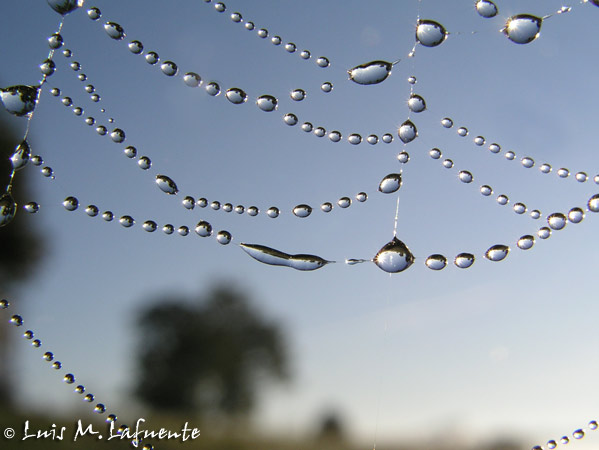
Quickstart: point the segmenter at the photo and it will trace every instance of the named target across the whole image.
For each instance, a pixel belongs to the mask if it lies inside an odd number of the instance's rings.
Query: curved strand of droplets
[[[571,439],[569,435],[564,435],[558,440],[551,439],[546,442],[546,448],[552,450],[558,447],[558,444],[565,445],[574,442],[570,439],[579,440],[584,438],[588,432],[592,431],[596,431],[599,427],[597,420],[590,420],[586,427],[579,428],[575,430],[571,433]],[[545,448],[540,445],[536,445],[530,450],[542,450]]]

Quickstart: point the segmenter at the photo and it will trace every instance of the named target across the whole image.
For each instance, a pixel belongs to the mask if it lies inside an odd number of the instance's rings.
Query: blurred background
[[[500,31],[509,17],[523,12],[544,18],[564,6],[553,0],[496,1],[500,14],[486,19],[475,12],[474,1],[228,1],[222,14],[213,3],[185,0],[173,2],[97,0],[66,16],[61,34],[65,45],[54,54],[56,70],[43,87],[27,138],[33,153],[45,159],[41,167],[30,164],[16,174],[13,192],[19,207],[15,220],[0,230],[2,296],[12,303],[1,324],[2,426],[21,427],[25,419],[41,424],[101,421],[111,413],[130,426],[141,416],[158,427],[179,428],[186,421],[202,430],[193,448],[315,447],[324,448],[530,448],[566,436],[580,450],[599,447],[588,422],[597,418],[596,242],[593,212],[524,252],[514,245],[521,235],[536,233],[550,213],[582,207],[598,189],[592,178],[599,172],[597,148],[596,29],[599,8],[591,3],[571,2],[571,12],[545,18],[539,38],[527,45],[513,44]],[[45,1],[21,0],[0,14],[2,45],[1,86],[34,85],[42,78],[39,66],[49,54],[47,38],[57,31],[61,18]],[[244,253],[239,243],[262,244],[290,254],[314,254],[335,262],[311,273],[261,264]],[[407,271],[390,276],[371,263],[345,265],[345,258],[370,259],[392,238],[399,193],[398,236],[417,258]],[[383,83],[364,87],[348,80],[347,70],[371,60],[399,61]],[[1,112],[4,185],[10,170],[8,159],[25,134],[26,120]],[[411,58],[417,17],[438,21],[450,32],[446,41],[433,49],[419,45]],[[184,196],[260,208],[258,216],[181,205]],[[382,177],[402,170],[403,185],[396,195],[376,192]],[[340,143],[300,130],[303,122],[342,132]],[[419,138],[404,146],[396,130],[408,117],[417,125]],[[493,244],[507,244],[512,250],[504,262],[491,262],[482,257]],[[8,442],[16,448],[55,448],[78,443],[41,441]],[[447,256],[449,265],[439,273],[424,266],[426,256],[437,253]],[[167,196],[154,183],[160,173],[174,179],[180,192]],[[417,114],[406,108],[411,89],[426,100],[427,110]],[[352,133],[379,135],[379,144],[350,145],[346,139]],[[278,98],[278,110],[264,113],[254,103],[264,93]],[[451,263],[459,252],[475,253],[476,261],[470,269],[459,269]],[[249,100],[238,106],[225,99],[226,89],[243,88]],[[538,221],[512,211],[517,201],[543,213]],[[112,40],[103,29],[106,22],[119,23],[127,36]],[[202,239],[193,231],[200,219],[210,222],[215,235]],[[308,218],[296,218],[290,211],[303,202],[315,209]],[[187,87],[182,76],[192,70],[203,78],[200,87]],[[180,71],[170,78],[160,71],[163,61],[175,61]],[[79,209],[68,212],[61,204],[68,195],[78,198]],[[220,245],[214,237],[222,229],[234,236],[230,245]],[[72,390],[78,383],[96,398],[90,404]],[[125,131],[126,141],[115,144],[108,135],[116,127]],[[21,334],[32,329],[43,345],[36,349]],[[56,371],[41,356],[50,350],[63,367]],[[221,95],[208,96],[204,86],[213,80],[221,86]],[[134,39],[143,42],[143,54],[132,54],[126,45]],[[19,329],[7,323],[12,314],[21,314],[25,323]],[[282,121],[286,113],[296,113],[300,123],[292,127]],[[460,183],[458,171],[471,170],[474,183]],[[155,220],[159,229],[151,234],[141,227],[145,220]],[[39,213],[29,214],[22,207],[32,200],[40,205]],[[348,209],[338,208],[336,201],[346,195],[354,201]],[[124,214],[136,219],[131,229],[118,224]],[[92,21],[86,11],[96,5],[102,18]],[[289,98],[294,89],[306,90],[304,101]],[[482,183],[494,187],[490,198],[479,194]],[[161,60],[153,66],[144,58],[154,50]],[[275,220],[264,213],[273,205],[282,211]],[[138,167],[143,154],[152,160],[148,171]],[[527,170],[519,162],[526,155],[537,163]],[[318,207],[327,200],[336,206],[326,215]],[[96,204],[100,215],[91,218],[84,209]],[[328,57],[331,67],[317,67],[318,56]],[[158,448],[175,448],[180,443],[152,442]],[[511,199],[504,207],[494,201],[500,193]],[[443,151],[439,161],[429,158],[432,147]],[[42,176],[40,168],[52,167],[55,179]],[[397,154],[409,152],[409,164],[399,164]],[[440,126],[443,117],[453,118],[453,129]],[[555,172],[567,167],[572,175],[562,180]],[[590,177],[584,184],[574,180],[580,170]],[[575,440],[571,433],[584,427],[585,439]],[[502,145],[499,155],[487,150],[491,142]],[[62,382],[68,372],[77,377],[73,386]],[[553,165],[551,174],[538,171],[542,162]],[[126,146],[136,147],[136,158],[125,156]],[[97,402],[107,406],[104,414],[92,412]],[[283,46],[291,41],[299,51],[290,54]],[[479,148],[472,140],[480,134],[487,142]],[[320,90],[324,81],[334,84],[331,93]],[[380,141],[385,132],[395,136],[391,144]],[[241,24],[230,20],[235,11],[244,16]],[[115,214],[112,222],[101,219],[105,210]],[[171,236],[161,231],[164,224],[175,226]],[[95,132],[98,124],[108,128],[106,137]],[[503,157],[507,149],[516,153],[514,162]],[[354,200],[362,191],[369,195],[365,203]],[[446,157],[454,161],[451,170],[441,166]],[[177,233],[181,225],[190,228],[187,237]],[[312,54],[306,61],[298,55],[305,48]],[[256,35],[260,28],[269,30],[267,39]],[[468,136],[457,135],[460,125],[468,128]],[[101,99],[94,103],[88,84]]]

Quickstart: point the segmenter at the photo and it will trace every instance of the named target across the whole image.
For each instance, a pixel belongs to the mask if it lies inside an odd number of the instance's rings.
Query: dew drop
[[[364,192],[359,192],[361,193],[356,194],[356,200],[359,202],[364,202],[368,199],[368,195]]]
[[[107,134],[107,129],[104,125],[100,125],[96,127],[96,130],[97,134],[103,136]]]
[[[242,205],[236,205],[234,209],[237,214],[243,214],[245,210],[244,206]]]
[[[98,207],[94,205],[88,205],[85,210],[86,214],[91,217],[95,217],[98,215],[99,211]]]
[[[577,172],[575,176],[576,180],[581,183],[586,182],[588,178],[588,175],[584,172]]]
[[[552,232],[550,228],[546,227],[541,227],[537,232],[537,236],[542,239],[546,239],[550,237]]]
[[[416,41],[426,47],[434,47],[440,45],[447,37],[447,32],[444,27],[440,23],[430,20],[420,20],[419,18],[416,28]]]
[[[93,126],[95,123],[95,119],[92,117],[88,117],[85,119],[85,123],[90,126]]]
[[[273,36],[271,39],[272,44],[277,46],[281,44],[282,41],[280,36]]]
[[[83,113],[83,109],[81,107],[77,107],[73,109],[73,113],[77,116],[81,116]]]
[[[477,13],[481,16],[485,18],[490,18],[495,17],[498,13],[498,9],[496,5],[490,0],[477,0],[475,6]]]
[[[151,160],[147,156],[143,156],[139,158],[138,162],[138,166],[143,170],[148,170],[151,166]]]
[[[209,82],[205,87],[206,92],[211,96],[218,96],[220,93],[220,87],[218,83],[214,82]]]
[[[181,236],[187,236],[189,233],[189,228],[186,226],[180,226],[177,230],[178,234]]]
[[[92,402],[94,399],[95,398],[93,394],[88,394],[82,399],[86,402]]]
[[[202,81],[200,76],[197,73],[193,72],[188,72],[184,74],[183,78],[183,82],[189,87],[199,87]]]
[[[522,214],[526,213],[527,209],[526,205],[522,203],[518,202],[513,205],[513,209],[516,214]]]
[[[246,22],[245,25],[246,30],[252,31],[253,29],[254,31],[255,26],[253,22],[249,21],[250,22]]]
[[[402,179],[400,173],[391,173],[384,177],[379,184],[378,191],[387,194],[395,192],[399,190],[402,184]]]
[[[222,13],[223,12],[226,10],[226,7],[224,3],[220,2],[216,3],[215,3],[214,7],[216,10],[217,11]]]
[[[125,215],[126,216],[122,216],[119,220],[119,222],[123,227],[128,228],[132,227],[133,226],[135,222],[133,218],[131,216]]]
[[[508,246],[500,244],[491,247],[486,251],[485,256],[488,260],[498,262],[496,261],[501,261],[506,258],[510,250]]]
[[[29,202],[26,204],[24,206],[25,211],[29,213],[36,213],[39,211],[40,207],[38,203],[31,201],[33,202]]]
[[[39,66],[42,73],[42,74],[46,76],[50,76],[55,72],[55,68],[56,68],[55,64],[51,59],[47,59]]]
[[[24,338],[29,340],[33,338],[34,336],[34,334],[32,330],[27,330],[23,335]]]
[[[542,213],[538,210],[532,210],[530,213],[530,217],[535,220],[540,218],[541,214]]]
[[[560,440],[560,444],[561,443],[565,445],[569,443],[570,442],[568,437],[567,436],[563,436]]]
[[[74,197],[70,196],[66,198],[65,199],[62,203],[64,207],[67,211],[74,211],[78,208],[79,204],[78,199]]]
[[[65,58],[70,58],[72,55],[72,51],[68,49],[64,49],[62,53]]]
[[[597,430],[598,426],[598,422],[595,420],[591,420],[588,425],[591,430]],[[598,7],[599,5],[599,4],[597,5]]]
[[[334,142],[338,142],[341,140],[342,136],[340,132],[335,130],[333,131],[331,131],[328,136],[331,141]]]
[[[322,127],[316,127],[313,132],[317,137],[322,137],[326,134],[326,130]]]
[[[429,151],[429,156],[433,159],[437,160],[438,158],[439,160],[442,155],[442,153],[438,148],[434,148]]]
[[[570,173],[570,171],[566,168],[561,168],[559,169],[558,169],[557,173],[560,178],[565,178],[569,177]]]
[[[19,315],[13,315],[10,320],[10,323],[16,326],[22,326],[23,324],[23,320],[21,316]]]
[[[0,309],[7,309],[10,305],[10,303],[5,299],[1,299],[0,302]]]
[[[174,226],[171,224],[165,224],[162,228],[163,233],[167,235],[170,235],[174,233]]]
[[[45,352],[43,356],[43,359],[47,361],[52,361],[54,358],[54,356],[52,352]]]
[[[373,262],[382,270],[389,273],[398,273],[403,271],[410,267],[414,261],[414,257],[406,245],[396,237],[393,237],[393,239],[382,247],[377,253],[373,259]]]
[[[106,409],[104,404],[99,403],[95,406],[94,411],[95,412],[101,414],[105,412],[106,410]]]
[[[520,44],[526,44],[532,42],[538,37],[542,23],[542,19],[533,15],[525,14],[519,14],[508,18],[504,27],[501,31],[513,42]]]
[[[267,112],[271,112],[277,109],[278,104],[278,100],[274,96],[268,95],[261,95],[256,101],[256,105],[263,111]]]
[[[453,168],[454,163],[453,162],[451,159],[445,159],[442,164],[445,168],[449,169]]]
[[[557,442],[554,440],[549,440],[547,443],[547,448],[551,450],[555,449],[557,446]]]
[[[308,122],[304,122],[301,127],[302,131],[303,131],[308,133],[313,131],[313,127],[312,123]]]
[[[341,208],[348,208],[351,204],[351,199],[348,197],[341,197],[337,202],[338,206]]]
[[[152,52],[147,53],[145,57],[146,62],[151,65],[153,65],[157,64],[160,59],[158,54],[156,52],[150,51]]]
[[[292,53],[296,52],[297,48],[297,46],[293,43],[290,42],[285,45],[285,49],[288,53]]]
[[[114,217],[113,213],[110,211],[106,211],[102,213],[102,219],[108,222],[112,221]]]
[[[197,203],[196,201],[197,206],[201,208],[205,208],[207,206],[208,202],[206,198],[198,198]]]
[[[235,104],[241,104],[246,102],[248,97],[247,96],[247,95],[242,89],[238,88],[231,88],[226,91],[225,97],[232,103]]]
[[[297,124],[298,123],[298,119],[296,115],[292,113],[288,113],[284,115],[283,119],[286,124],[290,126],[293,126]]]
[[[219,210],[221,206],[219,201],[212,201],[210,205],[213,210]]]
[[[357,145],[361,143],[362,141],[362,136],[356,133],[353,133],[348,136],[348,142],[353,145]]]
[[[504,155],[507,160],[514,160],[516,155],[515,154],[513,151],[509,151],[504,154],[506,155]]]
[[[406,120],[399,128],[398,135],[401,141],[406,144],[414,140],[418,135],[416,127],[410,120]]]
[[[531,168],[533,167],[535,163],[533,159],[529,157],[525,157],[521,159],[521,164],[526,168]]]
[[[290,267],[297,270],[308,271],[319,269],[330,262],[318,256],[305,254],[291,255],[272,248],[261,245],[240,243],[240,246],[246,253],[256,260],[265,264]]]
[[[26,140],[23,140],[16,148],[10,158],[11,163],[13,170],[18,170],[24,167],[28,162],[30,158],[31,154],[30,146]]]
[[[567,218],[564,214],[560,213],[552,213],[547,217],[547,221],[550,228],[554,230],[561,230],[566,226],[567,222]]]
[[[73,103],[71,98],[67,96],[65,96],[61,101],[63,105],[69,107],[70,105],[71,107]]]
[[[222,245],[226,245],[230,243],[232,239],[231,235],[228,231],[222,230],[217,233],[216,238],[217,242],[221,244]]]
[[[259,29],[257,32],[258,37],[265,39],[267,36],[268,38],[268,30],[264,29]]]
[[[574,431],[573,434],[572,434],[575,439],[582,439],[585,435],[584,431],[582,429],[578,429]]]
[[[175,76],[178,72],[178,68],[176,64],[174,62],[170,61],[166,61],[161,64],[161,70],[165,75],[170,76]]]
[[[409,162],[410,158],[409,154],[407,152],[403,151],[397,155],[397,157],[398,161],[403,164],[405,164]]]
[[[376,145],[378,142],[378,136],[374,135],[369,135],[366,139],[367,142],[372,145]]]
[[[329,66],[330,65],[330,61],[326,57],[322,56],[317,58],[316,63],[319,67],[325,68]]]
[[[407,80],[409,84],[414,85],[417,83],[417,80],[415,76],[409,76]]]
[[[295,89],[290,92],[290,96],[292,100],[297,101],[301,101],[305,99],[306,97],[306,92],[302,89]]]
[[[333,207],[332,203],[328,202],[324,202],[320,207],[323,212],[327,213],[332,211]]]
[[[190,210],[194,209],[195,205],[195,200],[194,198],[190,196],[186,196],[182,201],[182,205],[187,209]]]
[[[255,206],[251,206],[247,208],[247,214],[253,217],[258,215],[259,213],[259,209]]]
[[[486,141],[484,137],[482,136],[479,136],[475,137],[473,141],[474,141],[475,145],[480,146],[484,145]]]
[[[459,268],[463,269],[468,268],[472,266],[475,260],[475,258],[473,254],[467,253],[461,253],[456,256],[454,260],[454,264]]]
[[[233,12],[230,17],[233,22],[238,23],[242,22],[242,17],[241,13],[237,12]]]
[[[143,223],[142,226],[143,229],[148,232],[153,232],[157,230],[157,226],[156,222],[152,221],[153,220],[148,220]]]
[[[54,173],[52,168],[46,166],[41,169],[41,172],[44,177],[52,178],[54,177]]]
[[[582,209],[578,207],[573,207],[568,213],[568,220],[572,223],[576,224],[581,222],[585,217],[585,213]]]
[[[417,113],[423,112],[426,108],[426,103],[424,99],[424,98],[419,95],[415,94],[411,94],[411,95],[408,101],[408,106],[411,111]]]
[[[540,166],[539,169],[541,172],[546,174],[551,172],[552,170],[552,169],[551,165],[545,163]]]
[[[448,118],[443,118],[441,121],[441,125],[446,128],[450,128],[453,127],[453,123],[452,119]]]
[[[458,128],[457,133],[459,136],[463,137],[467,136],[469,132],[467,128],[463,127],[459,127],[461,128]]]
[[[5,226],[13,220],[16,213],[17,205],[10,193],[6,192],[0,198],[0,227]]]
[[[73,374],[69,373],[67,374],[65,374],[63,379],[65,383],[69,384],[73,384],[75,381],[75,377]]]
[[[307,50],[303,50],[300,54],[300,57],[305,60],[309,59],[311,57],[311,53]]]
[[[330,82],[323,82],[321,86],[321,90],[326,93],[330,93],[333,89],[333,84]]]
[[[122,129],[116,128],[111,132],[110,136],[111,140],[116,143],[122,143],[125,139],[125,133]]]
[[[136,54],[142,54],[144,48],[143,43],[137,40],[133,40],[128,44],[128,48],[131,53]]]
[[[84,0],[47,0],[50,7],[55,11],[63,16],[79,8],[83,5]]]
[[[391,73],[393,64],[385,61],[378,60],[376,61],[372,61],[355,67],[347,71],[350,80],[361,85],[368,85],[377,84],[385,80]]]
[[[276,218],[280,215],[280,211],[279,208],[273,206],[268,209],[266,213],[268,217],[272,218]]]
[[[535,242],[535,240],[534,236],[530,235],[524,235],[517,241],[517,245],[520,249],[525,250],[532,248]]]
[[[465,171],[460,171],[458,175],[460,181],[461,181],[464,183],[470,183],[473,181],[473,177],[471,173],[468,171],[467,171],[463,170]]]
[[[195,232],[200,236],[203,237],[208,237],[212,235],[212,228],[211,224],[205,221],[199,221],[195,228]]]
[[[122,40],[125,36],[124,29],[119,24],[112,22],[107,22],[104,26],[104,28],[109,37],[116,40]]]
[[[41,341],[42,340],[36,339],[32,341],[31,345],[37,348],[41,347],[42,344]]]
[[[124,154],[129,158],[135,158],[137,154],[137,149],[133,146],[129,146],[124,149]]]
[[[101,11],[96,7],[92,7],[87,11],[88,17],[92,20],[98,20],[101,16]]]
[[[489,145],[489,151],[495,154],[499,153],[501,150],[501,149],[500,145],[496,143],[493,143]]]
[[[429,269],[436,270],[441,270],[445,268],[447,264],[447,258],[444,256],[440,254],[435,254],[431,255],[426,259],[425,264]]]
[[[509,201],[509,199],[506,195],[502,194],[498,196],[496,200],[498,204],[502,205],[506,205]]]
[[[312,212],[312,208],[309,205],[305,204],[301,204],[294,207],[292,211],[295,216],[302,218],[308,217]]]
[[[17,116],[24,116],[29,114],[34,110],[38,100],[39,86],[18,85],[0,89],[0,99],[8,112]]]

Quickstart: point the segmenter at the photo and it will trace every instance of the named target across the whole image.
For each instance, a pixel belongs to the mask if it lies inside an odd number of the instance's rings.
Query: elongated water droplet
[[[500,244],[491,247],[486,251],[485,256],[488,260],[493,261],[501,261],[506,258],[510,250],[508,246]]]
[[[508,18],[504,27],[501,31],[513,42],[520,44],[526,44],[535,40],[539,35],[543,19],[529,14],[519,14]]]
[[[161,64],[161,71],[166,75],[171,77],[176,75],[178,73],[178,69],[177,64],[171,61],[166,61]]]
[[[222,245],[226,245],[230,243],[232,239],[232,238],[231,234],[227,231],[226,230],[222,230],[217,233],[216,238],[217,242],[221,244]]]
[[[416,127],[410,120],[406,120],[399,128],[398,133],[399,139],[404,143],[408,143],[414,140],[418,135]]]
[[[166,193],[170,195],[174,195],[178,193],[178,189],[176,183],[172,179],[165,175],[156,175],[156,183],[161,190]]]
[[[424,98],[419,95],[415,94],[411,94],[411,95],[408,101],[408,106],[411,111],[416,113],[420,113],[426,109],[426,103],[424,99]]]
[[[256,101],[256,105],[263,111],[267,112],[271,112],[277,109],[278,104],[278,100],[274,96],[270,95],[261,95]]]
[[[436,270],[441,270],[445,268],[447,264],[447,258],[444,256],[440,254],[435,254],[431,255],[426,259],[425,264],[429,269]]]
[[[500,145],[496,143],[493,143],[489,145],[489,151],[496,154],[500,152],[501,150],[501,149]]]
[[[406,245],[395,236],[391,241],[384,245],[377,253],[373,259],[373,262],[382,270],[389,273],[398,273],[403,271],[410,267],[414,261],[414,257]]]
[[[201,78],[197,73],[193,72],[188,72],[184,74],[183,78],[183,82],[189,87],[199,87],[202,81]]]
[[[391,73],[393,64],[385,61],[377,60],[356,66],[348,71],[349,79],[357,84],[366,85],[378,84],[386,79]]]
[[[256,244],[249,244],[241,243],[240,246],[246,253],[256,260],[265,264],[280,266],[285,266],[293,268],[297,270],[309,271],[318,269],[331,262],[315,255],[302,254],[291,255],[272,248]]]
[[[199,221],[195,228],[195,232],[200,236],[203,237],[208,237],[212,235],[212,228],[211,224],[205,221]]]
[[[585,213],[582,209],[578,207],[571,208],[568,214],[568,220],[572,223],[576,224],[581,222],[585,217]]]
[[[4,226],[11,222],[14,218],[17,209],[17,205],[10,193],[6,192],[0,198],[0,227]]]
[[[72,196],[66,197],[62,204],[67,211],[74,211],[78,208],[79,204],[78,199]]]
[[[292,211],[295,216],[302,218],[308,217],[312,212],[312,208],[309,205],[305,204],[301,204],[294,207]]]
[[[518,240],[517,245],[520,249],[525,250],[532,248],[535,242],[535,240],[534,236],[530,235],[524,235]]]
[[[47,0],[50,7],[55,11],[63,16],[79,8],[84,4],[84,0]]]
[[[31,154],[30,147],[27,141],[23,140],[16,148],[10,159],[13,170],[18,170],[24,167],[28,162],[30,158]]]
[[[445,128],[449,128],[453,127],[453,123],[452,119],[446,117],[441,120],[441,125]]]
[[[279,208],[273,206],[268,209],[266,213],[270,218],[276,218],[279,216],[280,212]]]
[[[322,56],[317,58],[316,63],[318,66],[324,68],[329,67],[330,63],[330,62],[327,57]]]
[[[122,40],[125,36],[125,34],[124,30],[121,25],[118,24],[113,22],[107,22],[104,26],[104,28],[109,37],[116,40]]]
[[[322,137],[326,134],[326,130],[322,127],[316,127],[313,132],[317,137]]]
[[[38,100],[39,86],[19,85],[0,89],[0,98],[7,111],[12,114],[18,116],[24,116],[31,113],[34,110]]]
[[[402,178],[400,173],[391,173],[384,177],[381,181],[378,188],[379,192],[387,194],[395,192],[401,188],[402,182]]]
[[[290,96],[292,100],[297,101],[301,101],[305,99],[306,97],[306,92],[302,89],[295,89],[290,92]]]
[[[485,18],[490,18],[495,17],[498,13],[498,9],[494,2],[490,0],[476,0],[475,6],[477,13],[481,16]]]
[[[447,32],[444,27],[440,23],[430,20],[418,20],[416,28],[416,41],[426,47],[434,47],[440,45],[447,37]]]
[[[26,212],[31,213],[33,214],[38,212],[40,208],[39,204],[36,202],[35,202],[31,201],[33,202],[29,202],[23,206]]]
[[[563,229],[566,225],[567,223],[567,219],[565,215],[561,213],[552,213],[547,217],[547,221],[550,228],[554,230],[559,230]]]
[[[326,93],[330,93],[333,89],[333,84],[330,82],[323,82],[321,86],[321,90]]]
[[[461,181],[464,183],[470,183],[473,181],[473,177],[471,173],[468,171],[467,171],[463,170],[465,171],[460,171],[458,175],[460,181]]]
[[[552,170],[552,169],[551,165],[545,163],[540,166],[539,169],[541,172],[546,174],[551,172]]]
[[[323,212],[327,213],[332,211],[333,207],[332,203],[328,202],[324,202],[320,207]]]
[[[475,260],[475,258],[473,254],[467,253],[461,253],[456,256],[454,260],[454,264],[459,268],[464,268],[462,269],[468,268],[472,266]]]
[[[143,223],[142,226],[143,229],[148,232],[153,232],[157,230],[157,226],[156,222],[152,221],[153,220],[148,220]]]
[[[246,102],[248,97],[246,93],[241,89],[237,88],[231,88],[226,91],[225,97],[232,103],[235,104],[241,104]]]

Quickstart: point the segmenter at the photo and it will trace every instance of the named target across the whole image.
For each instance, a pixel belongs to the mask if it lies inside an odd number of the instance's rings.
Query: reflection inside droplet
[[[319,256],[304,254],[291,255],[272,248],[256,244],[249,244],[241,243],[240,246],[246,253],[256,260],[265,264],[290,267],[298,270],[309,271],[318,269],[331,262],[324,259]]]
[[[391,73],[393,64],[385,61],[376,60],[356,66],[348,71],[349,79],[357,84],[366,85],[378,84],[386,79]]]
[[[509,18],[501,31],[513,42],[520,44],[526,44],[532,42],[538,37],[541,27],[543,19],[529,14],[519,14]]]
[[[406,245],[396,237],[393,237],[393,239],[382,247],[377,253],[373,259],[373,261],[379,268],[388,273],[398,273],[403,271],[410,267],[414,261],[414,257]]]
[[[416,41],[426,47],[434,47],[439,45],[447,38],[447,33],[444,27],[440,23],[430,20],[420,20],[419,18],[416,28]]]

